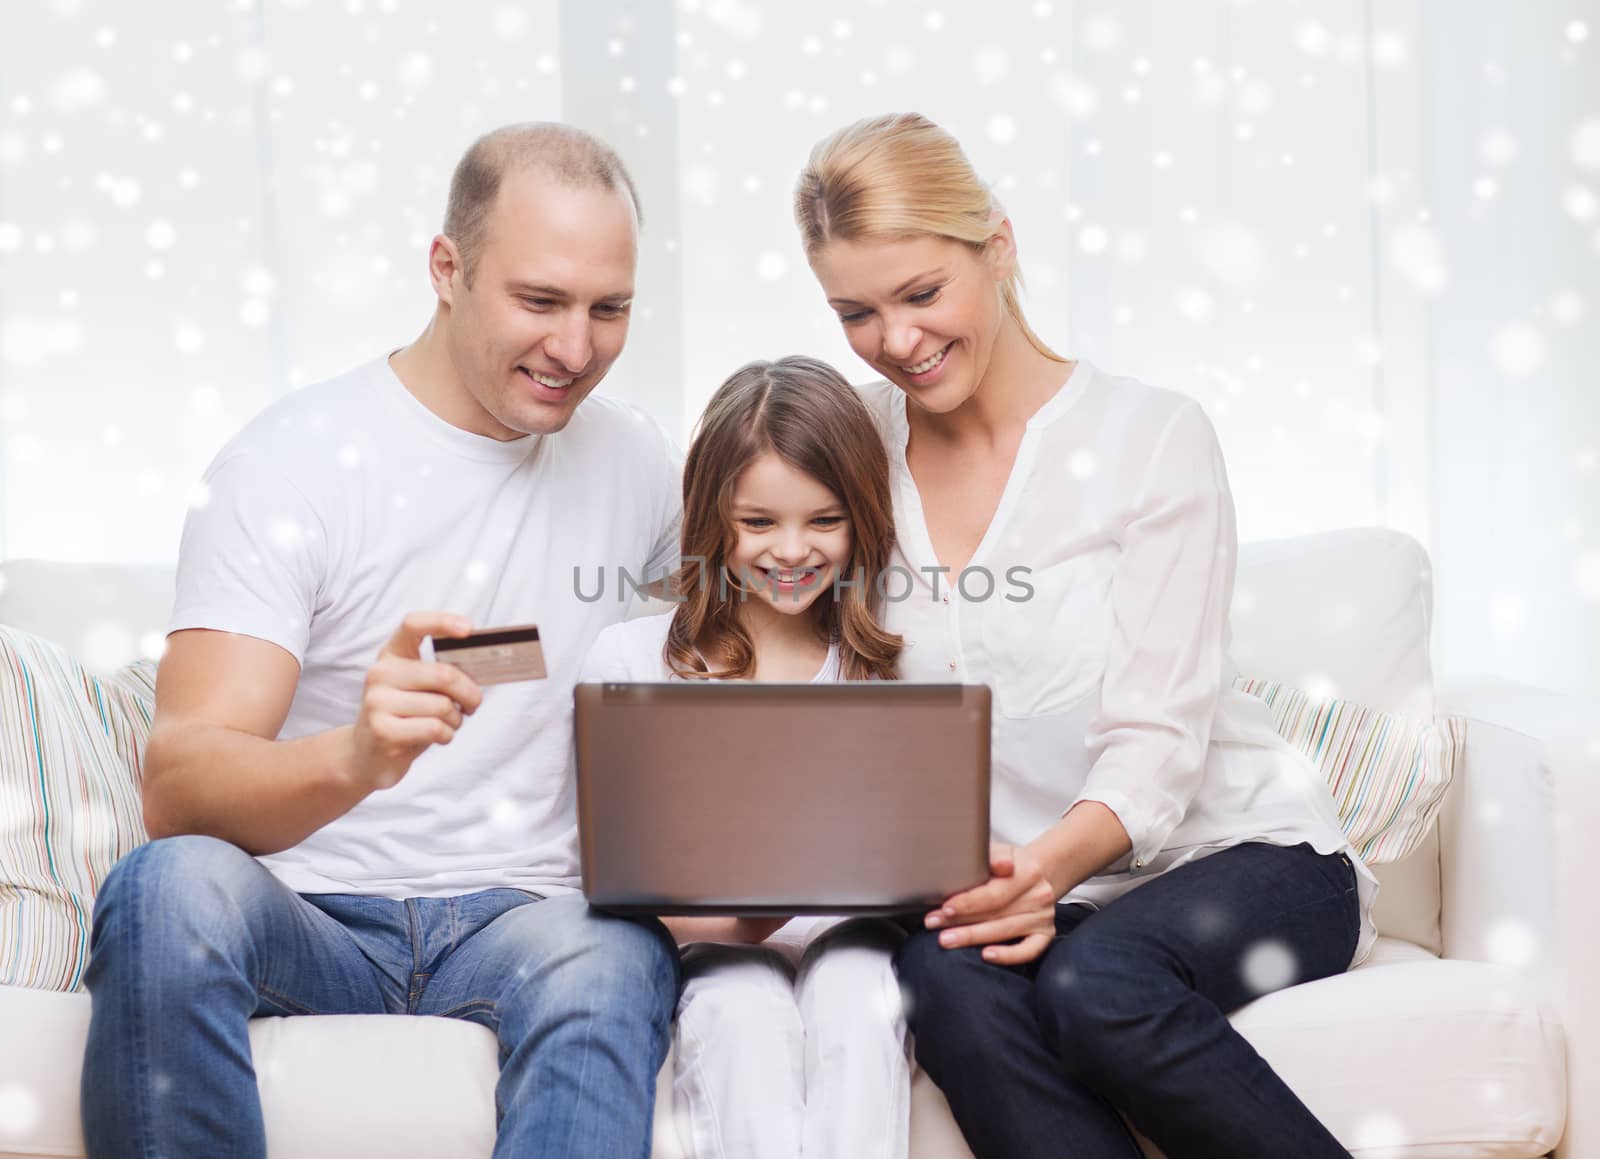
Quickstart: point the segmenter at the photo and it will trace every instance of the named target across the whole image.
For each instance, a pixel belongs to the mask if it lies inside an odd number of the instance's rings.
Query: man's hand
[[[471,633],[471,623],[463,617],[445,612],[419,612],[408,615],[368,670],[358,718],[353,731],[351,768],[356,781],[370,790],[388,788],[400,781],[420,754],[434,744],[449,744],[466,715],[474,713],[483,700],[481,688],[454,665],[420,660],[420,645],[425,636],[459,637]]]
[[[940,930],[941,947],[984,946],[983,959],[999,964],[1018,965],[1032,961],[1044,952],[1055,934],[1055,905],[1058,895],[1052,884],[1046,879],[1042,862],[1029,848],[991,842],[990,859],[991,878],[983,884],[951,896],[940,909],[930,912],[925,919],[926,928]]]

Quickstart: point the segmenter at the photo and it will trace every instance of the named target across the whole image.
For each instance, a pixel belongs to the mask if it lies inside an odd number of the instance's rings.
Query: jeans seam
[[[480,1011],[491,1014],[497,1014],[497,1005],[493,1000],[484,998],[473,998],[438,1013],[439,1017],[462,1019],[468,1014]],[[496,1026],[490,1029],[498,1029],[498,1017],[495,1017]]]
[[[402,901],[406,912],[413,961],[408,980],[406,1013],[415,1014],[420,994],[421,985],[425,983],[427,976],[422,974],[420,927],[415,908],[415,899],[407,898]]]
[[[296,1015],[320,1015],[322,1012],[292,999],[274,988],[264,984],[257,984],[257,991],[260,996],[268,998],[285,1008],[292,1010]]]
[[[143,1017],[128,1019],[132,1063],[136,1072],[134,1088],[138,1093],[137,1105],[134,1110],[134,1141],[138,1154],[148,1156],[154,1152],[154,1142],[149,1124],[147,1052],[142,1033]],[[145,927],[143,913],[137,915],[139,920],[126,923],[127,961],[136,962],[144,960],[138,944],[140,934]],[[140,993],[135,998],[141,1013],[148,1004],[147,995]],[[134,970],[135,990],[141,989],[139,980],[145,975],[144,971]],[[130,891],[142,899],[154,891]]]

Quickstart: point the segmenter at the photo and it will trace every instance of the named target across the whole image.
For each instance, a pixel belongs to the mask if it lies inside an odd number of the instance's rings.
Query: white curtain
[[[805,350],[863,376],[804,265],[789,212],[793,181],[815,140],[859,115],[916,108],[951,128],[1008,207],[1019,237],[1031,320],[1062,351],[1200,397],[1223,438],[1246,539],[1378,523],[1416,534],[1435,560],[1437,666],[1600,694],[1600,228],[1600,4],[1595,0],[1321,0],[1069,0],[945,6],[902,0],[774,5],[738,0],[507,2],[448,10],[410,0],[188,4],[130,14],[104,0],[56,0],[0,13],[0,552],[66,558],[171,559],[190,484],[224,437],[274,396],[411,339],[432,307],[423,269],[452,163],[474,134],[508,121],[562,116],[606,135],[637,170],[646,216],[634,334],[606,389],[640,403],[684,436],[715,385],[743,361]]]

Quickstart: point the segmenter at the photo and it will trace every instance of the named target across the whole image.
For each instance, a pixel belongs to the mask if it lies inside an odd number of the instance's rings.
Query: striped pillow
[[[1341,699],[1316,699],[1301,691],[1279,683],[1238,677],[1234,686],[1267,702],[1279,733],[1318,767],[1329,785],[1344,830],[1357,854],[1369,865],[1399,860],[1420,845],[1436,819],[1465,742],[1466,721],[1454,716],[1427,720],[1394,715]]]
[[[0,984],[66,991],[78,989],[87,960],[94,895],[118,858],[145,841],[140,797],[141,759],[153,708],[155,663],[143,660],[102,679],[89,674],[57,646],[16,629],[0,626]]]

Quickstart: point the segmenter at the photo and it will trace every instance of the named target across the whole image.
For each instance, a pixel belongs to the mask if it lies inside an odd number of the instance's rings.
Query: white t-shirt
[[[300,679],[280,739],[298,738],[355,722],[367,670],[408,612],[437,609],[463,614],[478,628],[538,623],[549,679],[488,687],[478,713],[466,719],[452,743],[425,750],[398,785],[372,795],[292,848],[260,860],[298,893],[342,892],[390,897],[451,895],[504,885],[552,895],[579,888],[571,750],[572,688],[584,657],[601,629],[622,619],[633,588],[619,576],[658,578],[678,560],[681,460],[661,429],[637,409],[603,397],[584,400],[563,432],[502,442],[448,425],[409,394],[383,358],[332,380],[297,392],[270,406],[223,448],[205,474],[206,499],[190,511],[182,539],[172,629],[207,628],[254,636],[281,646],[301,663]]]
[[[646,616],[609,626],[600,633],[582,667],[579,681],[584,683],[621,682],[655,682],[684,679],[671,670],[664,657],[665,645],[672,618],[670,613]],[[809,683],[832,683],[842,680],[837,644],[831,644],[824,662]]]
[[[1102,905],[1143,882],[1198,857],[1250,839],[1347,853],[1356,866],[1363,919],[1357,961],[1366,955],[1376,935],[1370,915],[1378,884],[1343,836],[1329,790],[1311,763],[1279,737],[1265,703],[1233,688],[1227,647],[1237,542],[1232,499],[1215,433],[1199,404],[1184,395],[1107,374],[1080,361],[1063,388],[1030,419],[994,519],[962,576],[941,575],[905,453],[908,431],[905,394],[887,381],[860,388],[889,450],[898,544],[886,577],[885,626],[906,639],[899,669],[903,680],[987,683],[993,691],[991,824],[996,839],[1025,844],[1053,825],[1079,800],[1096,800],[1114,811],[1132,839],[1131,854],[1073,890],[1066,900]]]

